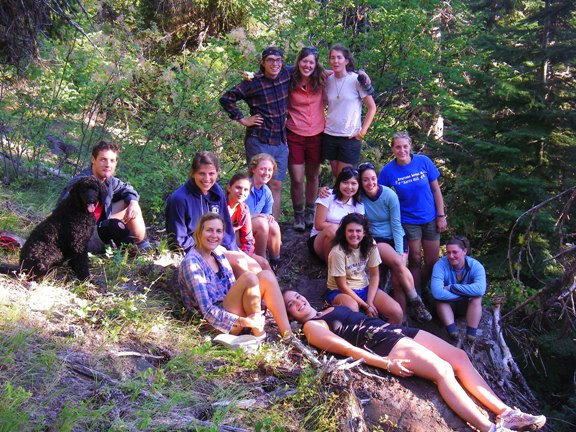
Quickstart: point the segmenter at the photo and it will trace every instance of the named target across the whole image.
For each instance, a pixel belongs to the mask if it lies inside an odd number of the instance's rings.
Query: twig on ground
[[[118,357],[127,357],[131,356],[147,358],[158,359],[162,359],[166,358],[164,356],[160,356],[132,351],[124,351],[122,352],[118,352],[114,354]]]

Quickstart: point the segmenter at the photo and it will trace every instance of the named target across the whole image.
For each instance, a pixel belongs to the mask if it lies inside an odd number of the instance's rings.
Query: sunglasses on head
[[[359,171],[363,171],[369,169],[376,170],[376,169],[372,162],[365,162],[358,165],[358,169]]]

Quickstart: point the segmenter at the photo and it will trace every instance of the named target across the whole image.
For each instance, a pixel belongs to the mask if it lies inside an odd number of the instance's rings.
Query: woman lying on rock
[[[546,417],[526,414],[517,409],[512,409],[499,399],[472,365],[466,353],[441,339],[423,330],[389,324],[377,318],[371,318],[359,312],[354,312],[343,306],[331,307],[321,312],[316,311],[308,302],[306,298],[294,291],[286,291],[283,296],[289,316],[303,324],[303,331],[310,344],[324,351],[356,359],[364,358],[367,364],[390,372],[401,377],[418,376],[432,381],[436,384],[443,399],[458,416],[482,432],[505,432],[511,430],[535,430],[541,428],[546,422]],[[482,414],[466,391],[470,392],[474,397],[497,416],[496,425]]]

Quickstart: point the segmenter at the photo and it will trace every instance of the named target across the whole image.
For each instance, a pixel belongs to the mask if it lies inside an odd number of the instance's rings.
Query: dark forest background
[[[451,234],[466,235],[471,241],[473,254],[487,266],[491,296],[503,295],[508,313],[503,319],[532,386],[558,418],[573,416],[576,409],[575,376],[576,353],[574,295],[575,286],[576,114],[576,2],[569,0],[476,0],[472,1],[340,0],[115,0],[3,0],[0,6],[0,171],[6,192],[40,188],[43,183],[63,180],[86,166],[91,146],[100,139],[111,139],[122,145],[119,173],[140,191],[147,223],[162,226],[165,197],[185,180],[193,154],[204,148],[218,153],[223,161],[223,182],[243,166],[243,128],[228,119],[218,106],[219,95],[241,79],[241,70],[257,70],[260,50],[272,43],[283,47],[289,64],[303,45],[317,46],[326,64],[329,46],[341,42],[354,52],[357,65],[365,68],[372,79],[379,111],[366,139],[363,158],[381,166],[390,160],[389,139],[396,130],[407,130],[414,138],[414,150],[431,156],[439,167]],[[21,228],[0,208],[0,229],[18,232]],[[284,209],[291,209],[287,188]]]

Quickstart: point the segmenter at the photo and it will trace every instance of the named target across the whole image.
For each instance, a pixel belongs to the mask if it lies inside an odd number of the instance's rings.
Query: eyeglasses
[[[372,170],[376,171],[376,169],[372,162],[365,162],[358,165],[358,170],[360,171],[364,171],[368,169],[372,169]]]
[[[281,63],[283,62],[283,58],[268,58],[264,60],[265,63],[270,64]]]
[[[313,47],[304,47],[300,50],[309,52],[313,55],[317,56],[319,52],[317,48]]]

